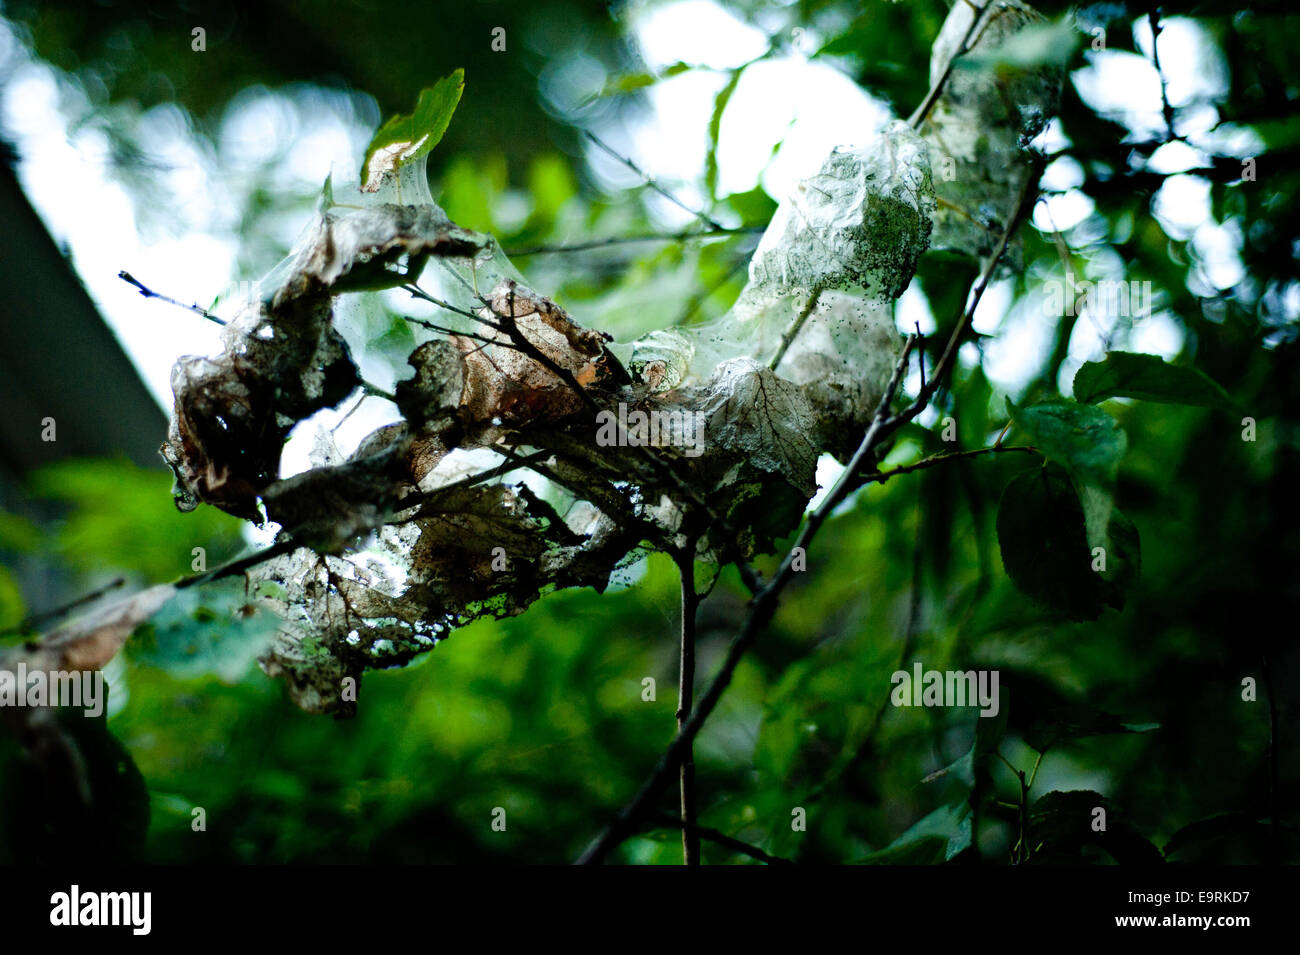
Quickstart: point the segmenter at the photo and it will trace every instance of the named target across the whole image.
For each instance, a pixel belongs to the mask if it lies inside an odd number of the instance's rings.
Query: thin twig
[[[188,304],[171,297],[155,291],[146,286],[126,271],[119,271],[118,277],[137,289],[142,297],[155,298],[199,315],[208,320],[223,326],[228,325],[226,321],[214,315],[196,304]]]
[[[585,135],[596,145],[613,158],[625,165],[644,180],[646,186],[707,225],[716,232],[726,228],[709,216],[704,211],[694,209],[683,202],[671,193],[658,185],[654,178],[644,171],[630,158],[623,156],[589,130],[584,130]]]
[[[925,409],[942,384],[944,376],[956,353],[962,336],[973,319],[974,313],[1011,239],[1034,204],[1041,165],[1037,161],[1027,174],[1017,201],[995,247],[970,294],[970,302],[952,331],[939,361],[935,366],[930,381],[920,390],[914,403],[888,422],[890,432],[913,419]]]
[[[664,547],[662,528],[634,516],[634,509],[629,501],[613,487],[606,487],[607,491],[617,503],[594,500],[590,502],[621,528],[631,534],[639,535],[639,539],[649,541],[656,547]],[[547,450],[527,457],[518,457],[512,449],[502,447],[500,451],[517,461],[520,467],[526,467],[560,487],[565,488],[576,496],[593,496],[590,488],[579,488],[547,465],[539,462],[550,457],[560,458],[559,453]]]
[[[752,250],[746,250],[743,256],[739,256],[734,265],[717,281],[709,288],[698,291],[688,302],[686,306],[673,324],[683,326],[687,324],[707,301],[740,272],[746,268],[749,261]]]
[[[33,632],[40,623],[64,616],[118,588],[125,584],[125,578],[119,577],[88,593],[69,602],[29,616],[13,626],[0,629],[0,634]]]
[[[1278,767],[1279,716],[1272,674],[1270,654],[1266,651],[1263,656],[1262,664],[1263,676],[1268,702],[1268,711],[1269,725],[1267,759],[1269,816],[1272,836],[1271,846],[1274,862],[1280,864],[1282,847],[1281,836],[1279,830],[1278,790],[1279,786]]]
[[[1013,446],[995,445],[987,447],[932,455],[911,464],[899,466],[885,471],[878,471],[868,475],[863,479],[863,483],[873,483],[882,484],[896,476],[930,468],[948,461],[985,455],[1011,452],[1040,453],[1036,447],[1027,445]]]
[[[286,534],[267,547],[235,559],[224,565],[207,572],[180,579],[172,585],[178,590],[210,583],[239,574],[269,560],[290,553],[301,545]],[[506,462],[435,489],[403,502],[403,512],[451,491],[474,485],[530,464],[536,459],[547,456],[545,452]]]
[[[175,582],[173,586],[178,590],[210,583],[239,574],[269,560],[290,553],[300,545],[286,535],[267,547],[231,561],[211,571],[183,578]]]
[[[688,540],[686,546],[679,552],[677,561],[681,580],[681,620],[678,706],[676,716],[678,734],[682,731],[692,711],[695,675],[696,616],[700,600],[694,582],[694,540]],[[684,865],[700,865],[699,833],[696,828],[697,806],[693,746],[687,745],[680,767],[680,811]]]
[[[595,415],[606,411],[572,373],[544,353],[524,334],[514,315],[514,293],[512,288],[507,305],[507,313],[499,312],[490,300],[475,292],[478,300],[498,321],[494,322],[481,315],[451,304],[427,293],[414,284],[401,286],[412,295],[443,308],[474,319],[507,336],[509,340],[492,342],[505,347],[511,347],[543,366],[565,384]],[[724,535],[726,550],[735,551],[738,535],[728,522],[709,505],[681,475],[645,445],[628,441],[622,425],[616,418],[614,422],[623,445],[634,450],[660,478],[669,481],[694,506],[707,516]],[[736,555],[732,558],[750,592],[758,591],[760,585],[757,574],[745,560]]]
[[[981,24],[987,5],[978,7],[969,0],[964,1],[975,10],[974,18],[961,43],[950,58],[942,74],[928,92],[926,96],[908,120],[909,125],[914,129],[918,129],[937,101],[948,81],[954,68],[957,59],[969,52],[972,38]]]
[[[718,703],[742,658],[774,612],[778,596],[790,578],[796,553],[809,542],[831,511],[847,493],[852,476],[876,447],[888,406],[897,390],[916,339],[910,337],[859,449],[835,486],[806,522],[796,544],[786,556],[776,573],[754,596],[741,629],[733,639],[719,671],[686,722],[670,744],[645,784],[578,860],[580,864],[601,863],[614,848],[635,831],[640,820],[671,779],[699,731]]]
[[[793,577],[793,565],[832,512],[856,485],[856,476],[884,439],[922,412],[938,390],[964,330],[969,323],[1012,236],[1030,208],[1037,181],[1036,170],[1031,170],[1013,211],[988,262],[971,291],[968,304],[951,335],[933,376],[908,409],[889,417],[889,409],[919,336],[910,335],[859,447],[829,493],[807,519],[796,541],[768,582],[753,597],[741,629],[733,639],[719,671],[643,786],[578,860],[580,864],[597,864],[607,858],[610,852],[636,830],[638,824],[669,783],[696,736],[726,690],[742,658],[774,613],[780,593]]]
[[[678,242],[697,239],[721,238],[739,235],[759,234],[766,230],[766,226],[748,226],[732,228],[719,226],[705,231],[683,231],[667,234],[648,234],[610,237],[569,244],[535,246],[517,250],[507,250],[504,254],[511,258],[547,254],[573,253],[628,244],[655,242]]]
[[[695,825],[691,828],[700,839],[712,842],[738,853],[771,865],[795,865],[792,860],[773,855],[760,848],[744,842],[713,828]],[[656,828],[660,826],[675,828],[682,828],[681,821],[667,813],[659,813],[653,818],[647,828]]]
[[[824,286],[818,286],[813,289],[805,306],[784,333],[774,356],[769,364],[769,368],[774,371],[778,368],[789,347],[816,307],[824,290]]]

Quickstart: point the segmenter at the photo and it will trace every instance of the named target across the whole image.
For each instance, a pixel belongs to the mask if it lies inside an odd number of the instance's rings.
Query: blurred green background
[[[1024,274],[1007,284],[931,417],[899,434],[890,464],[945,450],[935,422],[953,414],[964,449],[989,445],[1007,422],[1005,405],[1065,395],[1081,357],[1099,357],[1076,318],[1041,315],[1042,284],[1069,262],[1079,276],[1152,281],[1166,357],[1213,377],[1258,425],[1246,442],[1239,414],[1123,400],[1107,402],[1129,438],[1115,499],[1142,535],[1142,577],[1124,608],[1087,623],[1065,622],[1027,600],[1003,572],[994,522],[1003,487],[1032,464],[1018,455],[985,456],[899,478],[856,494],[821,532],[808,563],[696,745],[701,823],[798,862],[1004,863],[1013,858],[1022,792],[1008,764],[1028,774],[1045,747],[1028,799],[1036,861],[1102,862],[1295,862],[1300,852],[1296,740],[1300,421],[1296,86],[1291,61],[1300,21],[1285,5],[1165,4],[1223,75],[1220,88],[1171,96],[1175,135],[1089,103],[1072,71],[1051,151],[1061,166],[1046,187],[1087,205],[1059,235],[1039,219],[1025,229]],[[653,555],[608,593],[556,592],[516,619],[471,624],[407,669],[366,674],[355,720],[304,715],[248,658],[240,586],[211,588],[178,618],[135,641],[108,670],[112,693],[96,808],[84,817],[45,797],[15,738],[0,736],[0,858],[18,862],[62,844],[81,856],[161,862],[564,862],[574,857],[641,784],[674,731],[678,583],[671,560]],[[7,3],[8,56],[51,67],[65,90],[63,123],[103,132],[111,175],[132,194],[142,230],[157,225],[159,176],[140,118],[159,106],[178,107],[195,148],[213,162],[224,116],[249,91],[271,91],[300,113],[342,95],[358,128],[410,107],[420,87],[463,65],[466,97],[430,164],[434,195],[462,226],[496,232],[506,250],[684,228],[647,188],[599,173],[582,128],[610,138],[649,120],[657,86],[698,71],[716,79],[708,114],[722,118],[742,68],[649,67],[639,51],[636,17],[669,4],[540,3],[128,5]],[[237,522],[206,507],[186,516],[172,509],[169,476],[143,452],[66,457],[33,444],[9,438],[0,490],[0,627],[17,623],[121,574],[132,587],[189,574],[196,545],[213,567],[248,545]],[[618,337],[722,315],[740,290],[755,234],[705,241],[614,244],[591,252],[518,256],[532,284]],[[904,116],[925,96],[930,47],[947,11],[941,0],[753,2],[719,6],[769,39],[762,61],[797,56],[832,67]],[[239,241],[232,279],[256,277],[285,254],[320,185],[280,179],[283,151],[270,150],[228,186],[236,204],[219,226]],[[929,669],[999,669],[1003,716],[977,736],[975,710],[890,707],[890,675],[920,660]],[[1067,67],[1119,83],[1134,64],[1146,5],[1110,2],[1077,9],[1076,47],[1057,51]],[[778,199],[763,188],[718,191],[719,119],[697,129],[705,159],[694,178],[670,183],[729,227],[764,226]],[[974,265],[930,252],[913,287],[940,334],[958,315]],[[744,613],[744,592],[730,569],[700,612],[700,674],[711,675]],[[627,862],[680,862],[679,835],[661,828],[628,841],[617,856]],[[7,296],[81,282],[68,251],[37,283],[0,258]],[[1186,197],[1187,186],[1207,200],[1206,234],[1159,207]],[[1092,834],[1061,790],[1109,810],[1108,833]],[[1104,346],[1143,351],[1140,321],[1104,328]],[[1000,340],[1018,342],[1016,374],[985,369]],[[49,356],[36,361],[49,388],[78,375]],[[199,59],[187,45],[192,23],[206,24],[209,51]],[[705,862],[749,861],[706,841]],[[1103,28],[1108,57],[1093,59],[1093,27]],[[508,30],[504,55],[489,46],[496,25]],[[1242,679],[1259,681],[1257,701],[1242,701]],[[1106,732],[1123,724],[1160,724],[1144,733]],[[657,680],[657,700],[642,701],[643,678]],[[193,808],[206,810],[206,832],[191,830]],[[794,808],[807,810],[807,831],[791,829]],[[139,444],[156,447],[164,435],[140,429]],[[1053,0],[1036,8],[1058,18],[1068,7]],[[507,810],[506,831],[491,827],[495,807]]]

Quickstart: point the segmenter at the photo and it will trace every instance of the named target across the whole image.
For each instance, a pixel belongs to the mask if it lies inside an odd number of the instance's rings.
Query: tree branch
[[[770,370],[774,371],[778,368],[790,345],[815,309],[824,290],[822,285],[812,289],[808,302],[788,328],[782,337],[777,350],[769,365]]]
[[[921,413],[938,390],[960,340],[1010,240],[1031,206],[1038,179],[1037,168],[1031,168],[1021,193],[997,245],[969,295],[969,303],[955,327],[930,380],[906,410],[890,417],[889,410],[919,336],[910,335],[863,439],[833,488],[808,518],[794,544],[771,579],[752,598],[743,625],[733,640],[716,676],[639,791],[579,858],[578,864],[596,864],[604,861],[612,850],[637,831],[637,825],[665,789],[703,725],[713,711],[730,682],[739,663],[775,611],[780,593],[792,578],[796,556],[805,550],[821,526],[852,489],[858,486],[855,478],[883,440]]]
[[[688,540],[687,546],[676,556],[681,580],[681,622],[678,707],[676,712],[677,730],[680,735],[692,711],[695,673],[696,616],[700,600],[694,581],[694,540]],[[680,816],[682,828],[683,858],[686,865],[700,865],[699,833],[696,829],[697,806],[693,746],[687,744],[680,768]]]
[[[797,548],[806,545],[829,514],[847,493],[852,475],[859,468],[881,439],[881,429],[889,404],[897,390],[915,341],[910,336],[861,445],[836,485],[810,517],[791,552],[787,554],[775,575],[751,600],[746,618],[738,634],[733,639],[720,670],[660,760],[652,774],[637,794],[578,860],[580,864],[601,863],[615,847],[635,832],[639,821],[665,787],[729,684],[740,661],[774,612],[778,596],[790,578]]]
[[[893,477],[930,468],[948,461],[991,454],[1015,452],[1038,454],[1038,448],[1029,445],[1015,446],[1005,446],[995,445],[988,447],[934,455],[925,458],[911,464],[901,466],[885,471],[878,471],[868,475],[863,479],[863,483],[874,483],[883,484]]]
[[[13,626],[0,629],[0,635],[18,634],[35,632],[37,626],[46,621],[62,617],[120,587],[126,583],[125,578],[119,577],[90,592],[64,604],[28,616]]]
[[[918,129],[933,108],[950,77],[957,59],[969,52],[972,39],[981,23],[987,5],[977,6],[969,0],[963,0],[975,10],[974,18],[961,43],[947,63],[944,71],[907,122],[914,129]]]
[[[1158,50],[1158,37],[1163,30],[1160,21],[1158,9],[1153,7],[1148,14],[1148,20],[1152,35],[1152,60],[1159,79],[1162,105],[1162,113],[1166,127],[1168,141],[1173,141],[1178,139],[1174,126],[1175,112],[1168,98],[1167,82],[1162,70]]]
[[[792,860],[773,855],[760,848],[730,836],[716,829],[697,825],[692,827],[695,834],[701,839],[712,842],[732,851],[771,865],[795,865]],[[683,828],[681,821],[666,813],[658,813],[649,821],[645,829],[664,827],[675,828]]]
[[[413,295],[445,309],[472,318],[507,336],[509,340],[494,342],[505,347],[511,347],[543,366],[572,390],[594,414],[606,411],[568,369],[564,368],[539,349],[523,332],[515,318],[512,292],[507,315],[499,312],[487,298],[475,292],[478,301],[496,318],[495,322],[430,295],[413,284],[401,286]],[[729,522],[715,511],[675,469],[645,445],[625,441],[647,464],[657,478],[669,482],[723,533],[731,562],[736,565],[747,588],[754,593],[760,586],[757,574],[749,564],[735,552],[738,535]],[[622,425],[615,420],[621,438],[626,438]]]

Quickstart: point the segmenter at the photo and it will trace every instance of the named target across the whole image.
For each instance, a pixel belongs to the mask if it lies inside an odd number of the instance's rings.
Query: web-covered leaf
[[[425,157],[438,144],[449,125],[465,87],[464,71],[459,69],[422,91],[413,114],[392,116],[376,133],[366,150],[361,173],[362,189],[368,192],[376,192],[384,176],[394,172],[402,166]]]

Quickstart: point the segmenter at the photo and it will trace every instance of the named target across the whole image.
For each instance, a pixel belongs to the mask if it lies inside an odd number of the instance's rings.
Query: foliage
[[[1287,726],[1295,707],[1296,655],[1285,628],[1300,612],[1294,572],[1300,552],[1293,500],[1300,419],[1294,305],[1296,126],[1286,87],[1295,24],[1285,18],[1211,2],[1186,11],[1227,64],[1228,83],[1211,103],[1177,103],[1172,131],[1132,130],[1064,84],[1056,159],[1076,162],[1091,212],[1060,234],[1038,217],[1025,228],[1003,318],[969,334],[933,417],[900,430],[880,468],[1021,441],[1040,453],[965,456],[860,489],[832,518],[695,746],[701,823],[799,862],[962,863],[1007,861],[1097,863],[1296,861],[1298,764]],[[274,683],[245,667],[261,636],[241,627],[242,586],[168,605],[169,618],[122,660],[108,724],[148,785],[149,833],[139,823],[144,792],[129,784],[108,800],[135,850],[156,861],[555,861],[576,855],[608,813],[633,795],[672,730],[678,570],[660,553],[627,564],[608,591],[544,591],[520,617],[481,616],[402,670],[369,672],[355,719],[335,722],[303,714]],[[506,249],[642,232],[655,227],[641,196],[603,195],[584,168],[545,142],[542,108],[527,95],[520,142],[484,101],[498,79],[471,66],[464,105],[434,157],[439,204],[464,229],[495,233]],[[17,519],[0,520],[3,557],[35,551],[79,569],[117,568],[153,583],[187,573],[191,546],[208,542],[212,567],[235,553],[235,524],[208,506],[184,516],[170,511],[165,478],[87,463],[34,477],[32,492],[74,504],[48,541]],[[670,323],[707,327],[740,296],[753,239],[735,234],[697,242],[601,247],[588,255],[516,257],[577,322],[629,342]],[[784,7],[772,56],[795,25],[819,37],[818,61],[832,63],[905,115],[926,96],[929,49],[944,22],[945,4],[816,1]],[[1040,3],[1048,22],[1009,62],[1084,67],[1092,25],[1105,27],[1109,53],[1141,57],[1132,26],[1146,21],[1146,6],[1118,4],[1079,11],[1072,43],[1062,43],[1064,4]],[[1090,315],[1041,315],[1042,284],[1066,270],[1097,279],[1148,279],[1158,292],[1155,315],[1119,317],[1095,336]],[[890,674],[920,660],[930,669],[1000,671],[1004,708],[991,720],[968,709],[889,706]],[[1213,226],[1234,232],[1243,278],[1226,288],[1209,281],[1202,245],[1153,211],[1153,197],[1176,175],[1206,183]],[[921,255],[913,288],[926,298],[937,328],[925,345],[931,369],[977,274],[971,257],[933,248]],[[706,130],[709,160],[700,179],[709,213],[741,226],[766,226],[779,200],[761,190],[717,197],[717,144],[743,71],[724,75]],[[702,675],[718,662],[749,598],[735,571],[726,568],[698,619]],[[294,57],[251,58],[206,89],[180,63],[164,67],[198,112],[219,105],[251,77],[273,81]],[[1027,309],[1044,334],[1031,374],[1012,386],[993,375],[992,350]],[[1260,181],[1243,181],[1236,146],[1182,132],[1183,117],[1202,107],[1259,136]],[[634,110],[647,89],[697,71],[681,63],[655,75],[630,62],[600,83],[602,108]],[[104,29],[28,10],[38,48],[103,53]],[[365,86],[394,109],[427,79],[427,64],[462,60],[423,53]],[[377,354],[402,357],[426,338],[383,313],[373,324]],[[643,833],[622,846],[625,862],[679,862],[677,840]],[[1153,155],[1196,138],[1196,166],[1169,174]],[[1144,348],[1141,334],[1160,322],[1176,329],[1175,347]],[[140,67],[115,73],[115,100],[140,91]],[[7,585],[0,573],[0,626],[24,613]],[[15,785],[0,798],[30,819],[29,791]],[[11,858],[30,851],[18,824],[6,827]],[[202,835],[189,828],[194,806],[221,823]],[[779,522],[767,532],[779,557],[790,529]],[[706,842],[706,862],[745,860]],[[808,831],[791,830],[791,807],[807,809]],[[504,833],[488,825],[498,805],[511,819]],[[318,29],[356,30],[343,13]],[[1104,834],[1088,826],[1097,807],[1109,817]],[[770,576],[778,556],[759,554],[754,564]],[[1242,698],[1242,679],[1259,682],[1255,703]],[[955,419],[956,442],[939,437],[946,417]],[[658,697],[642,701],[644,678],[657,680]],[[1093,571],[1094,547],[1106,550],[1106,571]],[[1283,727],[1270,747],[1270,710]],[[540,18],[569,16],[544,2]]]

